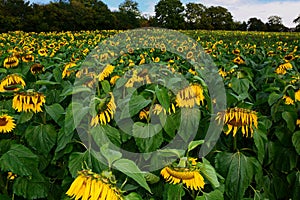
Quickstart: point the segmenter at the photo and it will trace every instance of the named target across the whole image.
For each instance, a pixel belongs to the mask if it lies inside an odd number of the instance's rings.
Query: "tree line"
[[[67,31],[115,29],[120,30],[152,26],[174,29],[194,29],[217,30],[268,31],[291,31],[291,30],[283,25],[281,16],[270,16],[267,23],[262,22],[262,20],[257,18],[251,18],[246,22],[234,21],[232,15],[226,8],[219,6],[213,6],[207,7],[200,3],[188,3],[185,5],[179,0],[160,0],[155,6],[155,15],[151,16],[143,15],[138,8],[138,3],[132,0],[125,0],[119,6],[118,11],[111,11],[106,4],[99,0],[60,0],[52,1],[47,4],[37,4],[22,0],[0,0],[0,32],[5,32],[17,30],[40,32],[53,31]],[[300,15],[294,21],[296,27],[293,31],[300,31]]]

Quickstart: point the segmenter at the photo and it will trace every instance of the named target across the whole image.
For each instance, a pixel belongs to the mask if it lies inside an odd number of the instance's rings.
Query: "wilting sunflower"
[[[168,110],[168,113],[165,108],[164,108],[159,104],[155,104],[152,109],[152,112],[157,115],[158,115],[162,112],[165,114],[169,113],[167,114],[175,113],[176,109],[175,108],[175,104],[174,106],[173,102]]]
[[[284,56],[284,61],[288,63],[289,62],[295,58],[292,54],[289,54]]]
[[[106,101],[106,99],[102,99],[103,102],[104,103],[100,102],[97,107],[97,112],[96,116],[93,117],[91,121],[91,126],[95,126],[99,124],[106,125],[104,124],[109,123],[114,116],[115,110],[116,112],[116,107],[114,97],[112,93],[108,93],[110,94],[110,99],[107,104]]]
[[[44,48],[40,49],[39,48],[38,53],[39,55],[45,57],[43,56],[47,56],[48,52],[48,50]]]
[[[300,89],[296,91],[295,94],[295,101],[300,101]]]
[[[149,70],[145,69],[143,70],[139,73],[135,70],[134,70],[132,75],[129,79],[125,85],[125,87],[133,87],[134,83],[142,83],[151,84],[151,80],[148,74],[147,75],[148,71]]]
[[[23,56],[22,57],[22,61],[26,63],[31,62],[35,61],[34,60],[34,56],[30,54],[28,54]]]
[[[31,65],[30,70],[33,75],[41,73],[44,71],[44,66],[39,63],[34,63],[36,64]]]
[[[285,100],[285,104],[288,105],[294,105],[294,100],[290,97],[286,95],[284,95],[282,99]]]
[[[17,67],[19,63],[19,59],[15,56],[10,56],[4,59],[4,61],[3,65],[6,69],[7,68]]]
[[[224,70],[220,68],[218,71],[219,75],[223,77],[221,78],[225,78],[227,76],[227,72]]]
[[[240,54],[240,50],[238,49],[234,49],[232,52],[233,54],[238,55]]]
[[[99,75],[99,81],[102,81],[103,80],[111,74],[115,68],[115,66],[108,64],[110,65],[107,65]]]
[[[62,78],[64,78],[70,76],[70,74],[74,71],[70,69],[76,66],[76,63],[74,62],[70,62],[68,63],[64,66],[64,69],[62,73]]]
[[[12,75],[7,75],[2,81],[1,79],[0,86],[0,92],[15,91],[13,92],[20,90],[20,88],[24,88],[26,84],[22,77],[16,74],[10,74]]]
[[[280,65],[275,69],[275,73],[281,75],[287,74],[286,73],[288,69],[292,69],[293,68],[292,64],[288,62],[289,63],[285,63]]]
[[[15,128],[16,124],[14,123],[14,119],[10,116],[6,114],[1,114],[0,117],[0,133],[6,133],[10,132]]]
[[[197,165],[196,159],[189,159],[189,165],[186,165],[182,167],[177,167],[179,166],[174,167],[174,165],[170,165],[163,168],[160,173],[166,181],[171,183],[172,184],[177,184],[182,183],[186,185],[188,189],[194,190],[198,190],[203,189],[205,184],[204,179],[200,173],[200,171],[196,165]]]
[[[232,61],[236,64],[241,64],[239,65],[244,64],[245,64],[245,63],[244,59],[240,56],[238,56]]]
[[[176,96],[176,105],[179,107],[184,107],[191,108],[195,106],[195,105],[199,105],[204,103],[204,100],[205,98],[203,94],[203,90],[201,86],[197,84],[193,84],[179,91]]]
[[[121,200],[123,199],[122,194],[120,189],[116,187],[116,182],[114,179],[114,177],[111,172],[104,172],[100,175],[93,172],[89,170],[78,171],[78,175],[71,185],[66,194],[72,198],[74,198],[77,200],[81,198],[81,200]]]
[[[117,75],[113,76],[110,80],[110,84],[112,85],[115,85],[116,81],[121,77]]]
[[[148,120],[150,111],[148,110],[142,109],[144,110],[140,111],[139,116],[140,120],[144,120],[142,119]]]
[[[21,111],[27,112],[32,111],[36,113],[37,112],[42,112],[42,108],[41,110],[42,105],[46,102],[45,97],[42,93],[34,92],[24,92],[20,93],[16,93],[13,99],[13,103],[12,106],[18,112],[23,112]]]
[[[233,136],[235,136],[237,132],[240,127],[242,128],[242,135],[248,137],[249,135],[249,129],[251,134],[250,137],[253,137],[253,125],[256,129],[258,126],[258,121],[257,112],[248,109],[238,108],[228,108],[227,110],[222,112],[218,112],[217,115],[216,120],[219,120],[219,123],[223,122],[223,123],[227,124],[228,130],[224,133],[227,135],[233,130]]]

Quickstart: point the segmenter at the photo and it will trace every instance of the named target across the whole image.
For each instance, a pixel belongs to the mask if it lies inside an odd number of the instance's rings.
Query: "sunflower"
[[[295,99],[296,101],[300,101],[300,89],[296,91],[295,94]]]
[[[109,172],[104,172],[101,174],[97,174],[89,170],[78,171],[78,175],[71,185],[66,194],[72,198],[84,200],[122,200],[123,198],[120,189],[116,187],[116,181],[113,180],[113,175]]]
[[[300,119],[297,119],[296,121],[296,125],[300,127]]]
[[[197,168],[193,166],[185,167],[179,167],[167,166],[162,169],[160,173],[166,181],[171,183],[172,184],[178,184],[182,182],[184,184],[190,189],[193,190],[199,190],[204,188],[205,182],[204,184],[204,179]]]
[[[109,65],[106,66],[101,73],[100,72],[98,79],[99,77],[99,81],[102,81],[103,80],[111,74],[115,68],[115,66],[109,64]]]
[[[292,69],[293,68],[292,64],[288,62],[289,63],[285,63],[280,65],[275,69],[275,73],[279,75],[283,75],[286,74],[286,73],[288,69]]]
[[[19,63],[19,59],[15,56],[10,56],[6,58],[5,57],[3,66],[6,68],[8,68],[17,67]]]
[[[44,71],[44,66],[39,63],[34,63],[36,64],[31,65],[30,70],[33,75],[41,73]]]
[[[238,49],[234,49],[232,52],[233,54],[238,55],[240,54],[240,50]]]
[[[99,109],[97,112],[96,116],[93,117],[91,121],[91,126],[96,126],[100,123],[102,125],[106,125],[104,124],[109,123],[114,116],[115,110],[116,112],[116,107],[114,97],[112,93],[108,93],[110,94],[110,99],[106,105],[105,101],[106,103],[106,99],[103,100],[104,103],[101,103],[101,101],[98,105]]]
[[[146,69],[142,70],[139,74],[136,70],[134,70],[132,75],[130,79],[129,79],[125,85],[125,87],[133,87],[134,83],[143,83],[150,84],[151,82],[149,75],[147,74],[148,70]]]
[[[227,110],[222,112],[218,112],[217,115],[216,119],[217,121],[218,119],[220,124],[222,120],[224,122],[223,123],[227,124],[228,129],[225,133],[227,136],[231,131],[233,128],[233,136],[235,136],[239,128],[241,127],[243,136],[244,136],[248,137],[249,129],[251,134],[250,138],[251,137],[253,137],[253,125],[256,129],[258,126],[258,121],[257,112],[248,109],[238,108],[228,108]]]
[[[227,72],[225,70],[221,69],[219,69],[218,72],[221,77],[222,75],[222,78],[225,78],[227,76]]]
[[[159,104],[155,104],[152,109],[152,112],[157,115],[158,115],[162,112],[165,114],[171,114],[173,112],[174,114],[176,110],[175,108],[175,104],[174,106],[173,102],[168,110],[168,113],[165,108],[164,108]]]
[[[14,123],[14,119],[10,116],[6,114],[1,114],[0,117],[0,133],[6,133],[10,132],[15,128],[16,124]]]
[[[72,71],[73,73],[73,70],[70,70],[71,68],[76,66],[76,63],[74,62],[71,62],[67,63],[64,67],[64,69],[62,73],[62,78],[69,77]]]
[[[40,49],[39,48],[38,53],[39,55],[45,57],[43,56],[47,56],[48,52],[48,50],[44,48]]]
[[[232,61],[236,64],[242,65],[240,64],[245,64],[245,63],[244,59],[240,56],[238,56]]]
[[[284,95],[282,99],[286,100],[285,101],[285,104],[288,105],[294,105],[294,101],[291,97]]]
[[[31,62],[35,61],[34,60],[34,56],[30,54],[28,54],[23,56],[22,57],[22,61],[26,63]]]
[[[196,105],[194,104],[200,105],[200,103],[203,104],[205,98],[203,94],[203,90],[201,86],[197,84],[193,84],[179,91],[176,96],[176,105],[179,107],[187,107],[191,108]]]
[[[289,54],[284,56],[284,61],[288,63],[289,62],[295,58],[292,54]]]
[[[15,91],[17,91],[21,89],[19,88],[24,88],[26,84],[22,77],[16,74],[10,74],[12,75],[7,75],[2,81],[1,79],[0,86],[0,92]],[[21,86],[19,87],[17,87],[18,85]]]
[[[19,112],[25,111],[24,112],[32,111],[36,113],[37,112],[42,112],[42,108],[41,110],[42,105],[46,102],[45,97],[42,93],[34,92],[24,92],[22,93],[18,93],[14,95],[12,107]]]
[[[117,75],[113,76],[110,80],[110,84],[112,85],[115,85],[116,81],[121,77]]]
[[[148,120],[149,119],[149,115],[150,111],[148,110],[142,109],[144,110],[140,111],[139,116],[140,120],[144,120],[142,119]]]

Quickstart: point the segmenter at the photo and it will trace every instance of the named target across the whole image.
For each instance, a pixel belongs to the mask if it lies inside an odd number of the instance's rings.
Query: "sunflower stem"
[[[237,149],[237,138],[238,137],[234,136],[233,147],[233,151],[236,151]]]

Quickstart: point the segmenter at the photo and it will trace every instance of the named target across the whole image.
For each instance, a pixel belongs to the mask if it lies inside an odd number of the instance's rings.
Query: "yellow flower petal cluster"
[[[35,61],[34,60],[34,56],[30,54],[28,54],[23,56],[22,57],[22,61],[26,63],[31,62]]]
[[[288,62],[289,63],[285,63],[280,65],[275,69],[275,73],[279,75],[283,75],[286,74],[286,73],[288,69],[292,69],[293,68],[292,64]]]
[[[112,183],[110,183],[109,179],[106,178],[101,175],[91,172],[91,171],[84,170],[80,172],[79,173],[79,174],[76,179],[75,179],[66,193],[66,194],[72,198],[76,198],[74,199],[77,200],[81,198],[81,200],[121,200],[123,199],[121,193],[121,191]]]
[[[239,65],[244,64],[245,64],[245,62],[243,58],[239,56],[238,56],[232,61],[236,64],[241,64]]]
[[[108,101],[107,105],[104,105],[105,109],[104,109],[99,112],[98,112],[96,116],[92,118],[91,122],[91,126],[95,126],[99,124],[104,125],[107,123],[109,123],[114,116],[115,110],[116,112],[116,107],[114,97],[112,93],[111,92],[109,93],[111,97],[109,103]]]
[[[150,111],[148,110],[144,110],[144,108],[141,112],[140,110],[139,116],[140,120],[144,120],[142,119],[148,120]]]
[[[195,106],[195,105],[199,105],[204,103],[204,100],[205,98],[203,94],[203,90],[201,86],[197,84],[193,84],[179,91],[176,96],[176,105],[179,107],[184,107],[191,108]]]
[[[36,64],[31,65],[30,70],[33,75],[41,73],[44,71],[44,66],[39,63],[34,63]]]
[[[3,65],[6,69],[7,68],[17,67],[19,63],[19,59],[15,56],[10,56],[4,59],[4,61]]]
[[[42,105],[46,102],[45,97],[42,93],[34,92],[25,92],[23,93],[17,93],[14,95],[12,107],[19,112],[23,112],[21,111],[27,112],[32,111],[36,113],[37,112],[42,112]]]
[[[134,83],[142,83],[151,84],[151,81],[149,75],[147,74],[147,70],[144,70],[138,74],[136,70],[134,70],[132,75],[130,79],[129,79],[125,85],[125,87],[133,87]]]
[[[0,117],[0,133],[6,133],[10,132],[15,128],[16,124],[14,123],[14,119],[10,116],[6,114],[1,114]]]
[[[115,68],[115,66],[111,65],[107,65],[99,75],[99,81],[102,81],[103,80],[111,74]]]
[[[198,170],[192,170],[188,168],[173,168],[169,166],[167,166],[162,169],[160,173],[166,181],[171,183],[172,184],[176,184],[181,183],[181,182],[187,186],[187,188],[194,190],[199,190],[204,188],[205,182],[204,184],[204,179]]]
[[[175,113],[176,109],[175,110],[175,106],[172,102],[171,105],[168,110],[168,113],[165,108],[164,108],[159,104],[155,104],[152,109],[152,112],[157,115],[158,115],[162,112],[165,114],[169,113],[167,114]]]
[[[286,95],[284,95],[282,99],[285,100],[285,104],[288,105],[294,105],[294,100],[290,97]]]
[[[296,91],[295,94],[295,101],[300,101],[300,89]]]
[[[12,75],[7,75],[2,81],[1,79],[0,86],[0,92],[12,91],[16,91],[20,90],[20,87],[14,87],[18,85],[22,87],[23,89],[26,85],[26,84],[22,77],[16,74],[10,74]]]
[[[258,120],[257,113],[254,111],[248,109],[238,108],[230,108],[223,112],[218,112],[216,119],[217,121],[218,119],[220,124],[222,120],[224,122],[223,123],[227,124],[228,130],[224,133],[227,135],[233,130],[233,136],[235,136],[237,132],[240,127],[242,128],[242,135],[248,137],[249,135],[249,129],[251,134],[250,137],[253,137],[253,125],[256,129],[258,126]]]
[[[76,66],[76,63],[74,62],[70,62],[66,64],[62,73],[62,78],[64,78],[70,76],[71,73],[73,71],[69,69]]]

